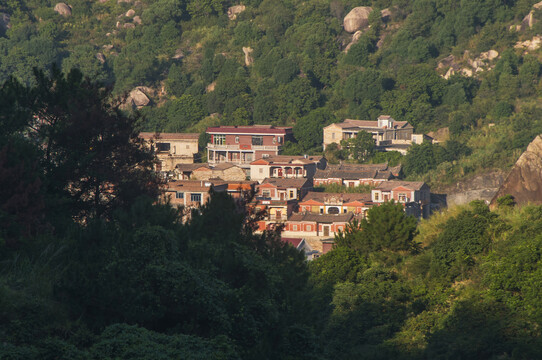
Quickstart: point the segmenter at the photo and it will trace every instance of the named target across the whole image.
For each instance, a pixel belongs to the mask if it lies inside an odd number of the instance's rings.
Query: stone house
[[[271,200],[298,200],[304,196],[308,191],[312,189],[312,179],[302,178],[266,178],[262,183],[256,186],[256,196],[259,197]]]
[[[223,182],[197,181],[196,180],[181,180],[177,181],[168,181],[164,196],[169,199],[172,206],[175,206],[187,208],[198,208],[206,204],[209,200],[210,196],[209,192],[212,188],[216,192],[222,192],[227,190],[227,184]]]
[[[317,169],[324,169],[327,163],[326,159],[321,156],[298,156],[274,155],[253,161],[250,165],[251,180],[262,181],[266,178],[312,178],[316,172]]]
[[[196,157],[199,151],[198,144],[199,134],[195,133],[157,133],[143,132],[139,135],[155,152],[159,162],[156,167],[156,170],[160,172],[169,172],[174,170],[177,164],[187,164],[194,163]]]
[[[393,200],[404,205],[405,207],[405,211],[408,215],[412,215],[418,218],[427,218],[430,214],[431,196],[429,187],[425,182],[405,181],[391,181],[387,182],[384,182],[372,190],[371,194],[372,202],[376,204],[382,203]]]
[[[343,214],[351,212],[360,215],[364,217],[367,210],[373,206],[371,195],[370,193],[335,193],[313,192],[312,191],[307,193],[301,201],[299,201],[299,212],[308,212],[316,214]]]
[[[355,137],[361,131],[365,131],[371,134],[374,138],[377,149],[383,151],[398,151],[405,154],[412,143],[416,143],[427,140],[428,141],[433,140],[425,135],[419,136],[414,134],[412,125],[405,121],[397,121],[388,115],[380,115],[376,121],[368,120],[359,120],[347,119],[340,123],[331,124],[323,129],[323,149],[325,150],[330,144],[335,143],[340,146],[341,140],[346,140]]]
[[[336,184],[352,187],[356,187],[361,185],[376,186],[383,182],[400,177],[401,175],[401,166],[394,167],[390,167],[385,163],[380,164],[328,164],[324,170],[318,169],[313,178],[314,186]]]

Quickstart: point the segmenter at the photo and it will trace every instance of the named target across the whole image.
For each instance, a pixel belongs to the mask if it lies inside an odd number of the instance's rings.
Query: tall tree
[[[41,72],[36,71],[35,76],[37,85],[30,88],[23,88],[14,83],[9,86],[18,94],[16,108],[33,115],[25,130],[41,149],[40,163],[45,181],[46,191],[49,196],[48,206],[53,207],[48,211],[57,211],[59,205],[76,218],[98,217],[107,216],[115,206],[128,206],[137,196],[144,195],[154,197],[158,195],[158,180],[152,171],[154,157],[150,150],[145,147],[134,127],[136,119],[124,115],[119,109],[120,102],[111,105],[110,90],[101,87],[84,78],[78,70],[73,70],[66,76],[54,67],[50,77]]]

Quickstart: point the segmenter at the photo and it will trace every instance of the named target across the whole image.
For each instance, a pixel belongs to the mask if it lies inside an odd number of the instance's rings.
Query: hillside
[[[24,83],[32,84],[32,67],[48,69],[54,62],[66,70],[77,66],[91,79],[114,85],[114,94],[128,96],[127,104],[143,114],[142,129],[150,131],[203,131],[208,124],[240,124],[263,123],[294,125],[297,142],[286,145],[286,153],[296,154],[321,152],[322,126],[348,118],[374,119],[381,114],[390,114],[397,120],[407,120],[420,132],[440,131],[439,140],[453,139],[453,144],[419,149],[425,165],[408,158],[402,160],[412,178],[423,178],[433,184],[444,183],[493,168],[509,168],[528,144],[542,129],[537,99],[540,89],[540,38],[542,9],[533,1],[480,0],[465,2],[434,0],[403,1],[399,0],[357,1],[339,0],[297,1],[251,0],[239,4],[224,0],[96,0],[75,0],[67,4],[41,0],[14,0],[0,6],[0,83],[12,75]]]

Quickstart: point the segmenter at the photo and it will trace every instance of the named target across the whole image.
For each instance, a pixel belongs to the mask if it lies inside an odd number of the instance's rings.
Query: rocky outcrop
[[[381,10],[381,17],[384,22],[386,22],[390,20],[392,15],[392,13],[388,8]]]
[[[360,7],[356,7],[351,10],[345,17],[343,22],[344,30],[350,33],[353,33],[359,30],[363,30],[368,27],[369,23],[368,18],[369,20],[369,15],[372,11],[372,7],[366,7],[362,6]]]
[[[72,7],[64,3],[57,3],[54,8],[54,11],[63,16],[71,16],[72,14]]]
[[[234,20],[236,19],[238,14],[242,13],[247,8],[243,5],[237,5],[228,8],[227,13],[229,20]]]
[[[130,9],[125,13],[125,17],[133,17],[135,14],[135,10],[131,9]]]
[[[530,40],[522,41],[518,41],[514,46],[514,48],[519,49],[523,49],[527,51],[532,51],[536,50],[540,48],[542,44],[542,36],[535,36]]]
[[[208,93],[209,93],[215,90],[216,85],[216,81],[213,81],[213,82],[208,85],[207,84],[206,91]]]
[[[132,20],[134,24],[136,24],[140,25],[142,22],[141,18],[139,17],[141,16],[134,16]]]
[[[495,206],[498,198],[505,195],[512,195],[517,205],[525,205],[529,203],[540,205],[542,202],[542,136],[538,135],[529,145],[524,153],[520,157],[491,201],[492,206]]]
[[[488,203],[492,200],[499,188],[503,182],[505,174],[502,170],[496,170],[491,172],[475,176],[458,182],[452,185],[441,187],[432,187],[432,193],[438,194],[442,194],[446,196],[446,202],[448,206],[461,205],[467,204],[474,200],[482,200]]]
[[[467,50],[463,55],[463,59],[456,59],[453,54],[443,59],[438,63],[437,70],[441,71],[441,76],[446,79],[455,74],[461,74],[465,76],[470,77],[477,73],[494,68],[494,60],[498,59],[499,53],[495,50],[489,50],[489,51],[480,53],[478,57],[472,59],[469,52]]]
[[[182,48],[178,48],[175,52],[174,57],[173,55],[173,59],[178,60],[184,58],[185,55],[183,50]]]
[[[104,64],[106,62],[106,58],[105,58],[104,54],[103,54],[99,52],[96,54],[96,58],[100,63]]]
[[[359,41],[360,38],[363,33],[361,33],[363,32],[358,30],[353,34],[351,42],[347,45],[344,51],[345,53],[349,53],[348,52],[351,47],[352,46]]]
[[[534,12],[532,9],[523,19],[520,25],[520,30],[526,30],[532,28],[536,20],[534,17]]]
[[[140,108],[149,105],[150,101],[149,97],[147,95],[143,90],[146,88],[142,87],[135,87],[130,93],[128,98],[127,99],[127,103],[135,107]]]
[[[244,53],[245,57],[245,66],[249,66],[252,65],[253,61],[253,59],[252,55],[253,49],[250,47],[243,47],[242,49]]]

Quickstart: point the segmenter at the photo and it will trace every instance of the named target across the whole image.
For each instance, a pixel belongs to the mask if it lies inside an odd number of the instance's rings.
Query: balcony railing
[[[281,149],[283,147],[280,145],[248,145],[246,149],[239,145],[241,144],[225,145],[220,145],[216,144],[208,143],[207,147],[211,150],[223,150],[228,151],[226,150],[241,151],[250,151],[257,150],[262,151],[260,150],[276,151]]]

